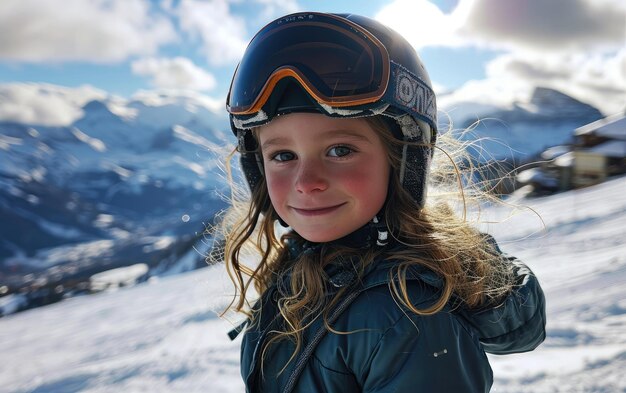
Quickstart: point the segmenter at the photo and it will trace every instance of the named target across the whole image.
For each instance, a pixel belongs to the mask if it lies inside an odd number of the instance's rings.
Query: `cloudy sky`
[[[77,97],[116,96],[128,99],[150,91],[187,91],[223,106],[232,73],[247,43],[256,31],[275,17],[301,10],[356,13],[372,17],[399,31],[415,46],[426,65],[438,92],[447,94],[443,100],[504,104],[526,99],[534,86],[553,87],[595,106],[608,115],[626,108],[626,2],[619,0],[378,0],[371,1],[347,0],[320,1],[304,0],[1,0],[0,5],[0,121],[28,108],[29,102],[42,99],[27,81],[63,86],[69,94]],[[13,110],[5,109],[11,102]]]

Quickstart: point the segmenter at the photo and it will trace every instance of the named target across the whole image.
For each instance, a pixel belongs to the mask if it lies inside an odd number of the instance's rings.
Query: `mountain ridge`
[[[460,125],[456,130],[462,140],[468,141],[479,140],[478,144],[473,142],[470,152],[479,161],[492,160],[510,160],[520,163],[527,162],[537,158],[539,154],[549,147],[572,143],[574,129],[604,117],[598,109],[554,89],[537,86],[527,101],[515,101],[508,107],[496,107],[492,105],[468,103],[469,110],[456,110],[466,104],[462,102],[448,104],[447,109],[453,126]],[[444,122],[444,129],[448,128],[450,122]]]
[[[67,105],[80,114],[66,124],[46,125],[15,121],[0,121],[0,269],[0,287],[6,286],[10,291],[37,290],[35,283],[46,282],[45,287],[71,279],[85,279],[87,274],[140,262],[147,262],[153,271],[164,270],[198,242],[207,241],[203,236],[204,228],[212,222],[214,214],[227,206],[221,196],[227,188],[221,172],[222,158],[233,149],[235,143],[225,111],[218,110],[215,103],[199,95],[144,94],[129,100],[100,95],[82,101],[59,88],[43,86],[68,100]],[[472,113],[472,108],[457,112],[455,123],[471,128],[474,136],[465,133],[464,138],[487,137],[481,147],[495,158],[529,159],[549,145],[561,144],[568,139],[575,128],[602,116],[598,110],[553,89],[538,88],[528,101],[506,106],[472,104],[480,120],[477,126],[468,114],[464,119],[459,113]],[[162,248],[148,246],[159,241],[169,246]],[[203,266],[203,256],[198,254],[196,266]],[[501,139],[512,147],[502,148]],[[473,152],[480,158],[481,150]],[[95,252],[85,252],[92,246]]]
[[[165,265],[176,263],[172,255],[182,253],[202,237],[203,229],[225,205],[219,194],[226,186],[217,173],[221,150],[233,143],[226,135],[227,122],[218,113],[210,112],[201,100],[193,104],[193,96],[140,104],[140,100],[128,101],[128,108],[112,97],[88,100],[80,109],[83,113],[67,125],[40,125],[11,121],[0,121],[0,215],[0,286],[6,292],[30,291],[31,295],[41,295],[72,280],[87,280],[90,274],[139,261],[147,262],[152,269],[166,270]],[[150,242],[169,245],[163,248],[149,246]],[[204,264],[202,255],[198,254],[196,265]],[[164,109],[166,115],[155,116],[159,109]],[[79,252],[96,246],[96,252]],[[163,242],[173,236],[175,240]]]

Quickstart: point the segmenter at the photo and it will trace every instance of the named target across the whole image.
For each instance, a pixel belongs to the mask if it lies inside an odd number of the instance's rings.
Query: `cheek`
[[[373,162],[368,165],[362,165],[357,169],[341,174],[341,182],[348,191],[360,200],[361,204],[369,210],[375,210],[374,214],[381,208],[387,196],[389,172],[385,162]]]
[[[275,209],[279,210],[282,203],[285,199],[288,193],[291,183],[287,177],[278,175],[274,173],[268,172],[266,175],[266,179],[268,191],[270,198]]]

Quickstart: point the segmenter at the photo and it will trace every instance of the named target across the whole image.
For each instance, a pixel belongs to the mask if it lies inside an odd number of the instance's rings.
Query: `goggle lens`
[[[258,112],[265,103],[277,82],[286,77],[293,77],[319,102],[334,106],[348,106],[374,102],[384,95],[389,79],[389,56],[384,46],[368,32],[352,22],[333,16],[312,13],[286,17],[265,27],[251,41],[233,79],[228,100],[228,109],[231,114],[249,114]]]

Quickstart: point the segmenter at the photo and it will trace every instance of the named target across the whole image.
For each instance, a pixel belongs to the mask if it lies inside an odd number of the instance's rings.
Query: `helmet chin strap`
[[[376,242],[375,245],[381,247],[386,246],[389,242],[389,230],[385,222],[380,217],[382,217],[382,209],[381,212],[373,217],[364,227],[369,227],[368,233],[369,232],[372,234],[367,238],[371,238],[369,243],[374,243],[374,237]],[[288,228],[289,226],[275,211],[274,213],[275,217],[282,227]],[[353,232],[346,236],[350,237],[349,236],[363,230],[363,226]]]
[[[373,225],[377,232],[377,236],[376,243],[377,246],[386,246],[388,243],[389,231],[385,223],[378,219],[378,215],[371,220]]]
[[[340,245],[358,249],[377,247],[386,247],[392,240],[389,235],[389,230],[386,225],[385,221],[379,213],[369,221],[365,225],[342,237],[331,241],[318,243],[304,239],[304,245],[299,251],[313,252],[319,249],[323,244]],[[279,219],[281,225],[285,222]]]

